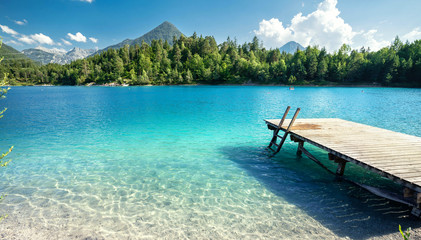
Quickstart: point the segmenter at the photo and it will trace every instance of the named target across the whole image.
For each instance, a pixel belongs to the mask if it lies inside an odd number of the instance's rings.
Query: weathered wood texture
[[[326,119],[297,119],[291,129],[289,129],[291,135],[295,138],[311,144],[325,150],[331,154],[350,162],[354,163],[390,179],[418,192],[421,192],[421,138],[414,136],[357,123],[340,119],[330,118]],[[277,128],[280,122],[279,118],[278,119],[265,120],[269,128]],[[285,131],[289,124],[290,120],[286,119],[283,124],[281,130]]]

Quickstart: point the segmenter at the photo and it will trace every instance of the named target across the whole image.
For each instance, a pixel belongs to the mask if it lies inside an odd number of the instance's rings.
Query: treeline
[[[156,39],[149,45],[143,42],[140,46],[126,46],[117,50],[110,49],[100,54],[65,65],[51,64],[42,66],[26,61],[9,60],[0,65],[0,72],[7,73],[11,84],[43,84],[66,85],[81,85],[89,83],[104,84],[113,82],[121,84],[140,85],[151,84],[155,85],[178,84],[240,84],[245,83],[268,84],[291,84],[295,85],[310,84],[320,85],[329,84],[380,84],[386,86],[398,86],[421,87],[421,40],[403,44],[397,36],[390,46],[375,52],[363,48],[359,50],[351,50],[349,46],[344,45],[337,51],[329,54],[324,48],[308,47],[302,51],[298,51],[293,54],[282,53],[277,49],[266,50],[255,36],[252,42],[240,45],[229,39],[218,46],[213,37],[199,37],[195,34],[190,37],[182,36],[178,39],[174,38],[172,46],[165,42]]]

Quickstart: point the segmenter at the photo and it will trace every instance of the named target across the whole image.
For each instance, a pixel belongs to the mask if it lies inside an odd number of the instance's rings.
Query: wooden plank
[[[408,163],[409,162],[419,159],[419,155],[403,155],[399,156],[392,156],[385,158],[382,159],[387,160],[397,160],[406,159]],[[379,159],[379,157],[373,156],[370,157],[368,156],[363,159],[366,161],[375,161]]]
[[[402,165],[402,164],[404,165],[408,163],[408,164],[412,164],[416,163],[421,164],[421,159],[415,158],[410,160],[409,158],[401,158],[397,159],[391,158],[373,159],[369,159],[365,158],[367,159],[362,159],[362,161],[366,162],[366,163],[375,165],[376,164],[384,164],[388,165],[389,164],[393,164],[397,163]]]
[[[415,165],[400,165],[388,166],[370,165],[371,166],[376,168],[390,173],[391,174],[398,175],[403,173],[414,172],[414,169],[419,169],[419,164]]]
[[[401,177],[405,177],[405,175],[411,176],[415,176],[420,175],[421,177],[421,168],[414,168],[410,169],[399,169],[389,170],[390,173],[395,175],[399,175]]]
[[[413,184],[418,186],[421,185],[421,181],[414,181]]]
[[[331,138],[325,138],[327,139],[320,138],[316,138],[320,142],[325,142],[329,144],[329,146],[334,147],[338,147],[350,149],[374,149],[374,150],[379,147],[382,148],[386,147],[394,149],[399,148],[413,149],[421,146],[421,143],[413,143],[413,144],[406,142],[401,142],[401,141],[391,144],[390,141],[383,141],[367,142],[366,140],[358,141],[352,141],[352,140],[345,142],[336,142],[336,140]],[[357,144],[353,145],[355,144],[350,145],[349,143],[353,143],[352,142]],[[311,137],[311,136],[302,135],[302,136]]]
[[[316,134],[306,133],[302,131],[298,131],[290,130],[293,132],[304,137],[315,138],[319,140],[323,140],[331,142],[331,144],[346,144],[350,142],[358,142],[362,141],[366,144],[371,145],[385,145],[392,146],[396,143],[401,144],[405,143],[410,145],[419,146],[421,143],[415,139],[400,138],[395,136],[369,137],[356,136],[346,133],[342,133],[350,136],[336,136],[333,134],[338,134],[338,132],[334,133],[325,132],[322,134]],[[363,134],[375,134],[379,135],[379,133],[368,133],[364,132]],[[375,142],[372,141],[375,140]]]
[[[340,128],[345,127],[345,129],[342,129],[342,132],[349,131],[353,132],[359,129],[360,132],[381,132],[383,136],[390,135],[396,136],[398,135],[401,137],[413,139],[417,139],[419,137],[412,136],[407,134],[394,132],[389,130],[374,127],[362,124],[352,122],[339,119],[298,119],[294,126],[298,127],[302,123],[322,124],[322,127],[325,132],[330,129],[335,132],[340,126]],[[275,119],[271,120],[266,120],[266,121],[275,123],[279,123],[279,120]],[[288,124],[288,120],[286,120],[284,124]]]
[[[391,159],[394,158],[403,159],[404,157],[421,156],[421,151],[407,152],[408,151],[396,152],[391,151],[389,152],[386,148],[384,152],[377,152],[373,153],[367,152],[362,152],[344,151],[340,151],[344,154],[345,154],[349,156],[353,156],[357,158],[363,158],[368,160],[371,159],[378,159],[383,158],[383,159],[387,158]]]
[[[412,183],[421,181],[421,176],[412,176],[414,177],[410,176],[412,177],[405,177],[406,180]]]
[[[387,162],[383,162],[379,161],[375,162],[363,161],[366,163],[374,166],[385,167],[401,166],[403,168],[407,166],[416,166],[420,167],[421,165],[419,160],[411,162],[399,161],[393,162],[395,161]]]
[[[420,163],[420,161],[421,159],[417,158],[417,156],[412,156],[412,158],[408,156],[403,158],[399,158],[399,156],[394,156],[396,157],[384,158],[378,158],[372,157],[368,158],[360,158],[362,162],[363,161],[372,164],[381,164],[383,163],[387,165],[388,164],[400,163],[401,164],[411,164]]]
[[[421,177],[412,177],[408,179],[412,182],[417,182],[421,181]]]
[[[408,171],[411,169],[416,168],[420,166],[419,164],[408,164],[404,165],[400,165],[388,166],[384,166],[380,167],[378,166],[376,167],[385,171],[391,171],[401,169],[401,170],[408,169]],[[374,166],[373,164],[372,166]]]
[[[393,146],[393,142],[405,141],[401,143],[404,143],[416,146],[420,146],[421,144],[420,142],[414,139],[399,138],[395,136],[386,136],[378,138],[370,137],[355,136],[351,135],[344,137],[336,136],[332,136],[336,133],[331,133],[325,132],[322,134],[310,134],[292,130],[292,132],[305,137],[312,138],[316,138],[319,140],[323,140],[331,142],[333,144],[347,144],[351,142],[358,143],[362,141],[367,144],[372,145],[377,145],[381,144],[384,145]],[[377,133],[361,133],[364,134],[379,134]],[[384,139],[388,137],[390,139]],[[346,132],[342,134],[347,134]],[[371,141],[375,140],[375,142]]]

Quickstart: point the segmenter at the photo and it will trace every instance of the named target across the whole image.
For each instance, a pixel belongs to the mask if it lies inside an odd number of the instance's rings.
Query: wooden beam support
[[[304,141],[296,137],[294,136],[296,135],[291,134],[290,136],[290,140],[294,142],[304,142]]]
[[[416,207],[412,207],[414,208],[412,209],[411,214],[419,218],[421,215],[421,209]]]
[[[417,207],[420,208],[421,208],[421,193],[417,193],[417,199],[416,197]]]
[[[414,192],[413,190],[406,187],[403,189],[403,192],[404,198],[409,198],[414,196]]]
[[[347,162],[346,160],[331,153],[328,153],[328,158],[336,163],[338,163],[338,167],[336,171],[336,175],[339,176],[343,176],[345,168]]]
[[[336,171],[336,175],[339,176],[343,176],[345,168],[347,162],[344,160],[340,162],[338,162],[338,167]]]
[[[290,137],[291,141],[298,142],[298,144],[297,153],[295,153],[299,156],[302,156],[302,152],[301,147],[302,149],[304,145],[304,141],[297,138],[293,135],[290,135]]]
[[[414,216],[419,217],[417,218],[421,217],[421,193],[419,192],[417,192],[416,197],[416,204],[413,208],[411,212]]]
[[[301,140],[298,144],[297,152],[295,153],[299,156],[302,156],[302,150],[301,149],[303,148],[304,144],[303,140],[302,142]]]
[[[303,147],[298,146],[299,150],[301,150],[308,158],[312,160],[320,166],[329,172],[333,174],[335,174],[332,171],[325,166],[315,157],[309,152],[308,151],[308,150]]]

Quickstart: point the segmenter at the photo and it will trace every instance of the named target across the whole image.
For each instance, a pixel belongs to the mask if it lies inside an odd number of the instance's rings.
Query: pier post
[[[298,146],[296,154],[299,156],[302,156],[302,149],[304,146],[304,141],[301,140],[297,138],[292,135],[290,135],[290,137],[291,141],[298,142]]]
[[[302,156],[302,152],[301,148],[303,148],[304,144],[304,142],[303,141],[299,141],[298,144],[297,153],[295,153],[299,156]]]
[[[404,197],[405,198],[409,198],[414,196],[414,192],[413,190],[406,187],[405,187],[403,191]]]
[[[417,192],[416,197],[416,204],[413,208],[411,212],[411,214],[419,218],[420,216],[421,218],[421,193],[419,192]]]
[[[343,176],[345,169],[345,168],[347,161],[341,158],[330,153],[328,154],[329,160],[332,160],[336,163],[338,163],[338,166],[336,171],[336,175],[339,176]]]
[[[346,161],[344,160],[340,160],[342,161],[338,161],[338,167],[336,173],[336,175],[341,176],[343,176],[346,164]]]

